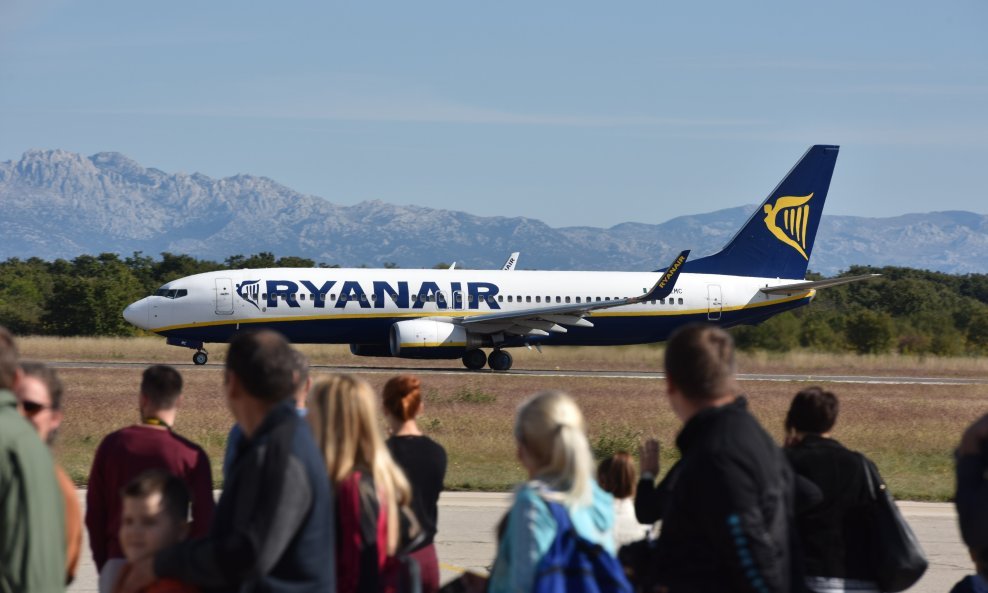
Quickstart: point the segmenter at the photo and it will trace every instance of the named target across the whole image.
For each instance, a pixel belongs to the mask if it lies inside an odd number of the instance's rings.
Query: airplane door
[[[233,292],[231,279],[225,278],[219,278],[215,280],[216,290],[216,315],[232,315],[234,311],[233,302]]]
[[[455,291],[451,294],[453,294],[452,308],[456,310],[462,310],[464,307],[464,299],[462,291]]]
[[[722,295],[721,286],[712,284],[708,286],[708,320],[715,321],[720,320],[722,312]]]

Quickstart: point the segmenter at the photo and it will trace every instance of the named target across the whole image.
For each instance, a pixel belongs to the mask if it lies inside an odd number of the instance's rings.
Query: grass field
[[[619,449],[634,449],[642,437],[654,436],[661,441],[664,469],[676,459],[675,437],[680,425],[667,406],[661,380],[509,376],[486,373],[454,375],[423,374],[427,404],[420,422],[423,429],[446,447],[450,460],[446,487],[453,489],[505,490],[524,477],[515,456],[512,428],[514,408],[528,395],[546,389],[563,389],[575,395],[587,418],[591,443],[601,455]],[[914,500],[948,500],[954,490],[951,453],[964,427],[988,409],[988,385],[877,385],[839,383],[824,385],[839,395],[842,407],[834,438],[874,459],[896,497]],[[66,385],[65,418],[56,449],[59,460],[77,483],[85,483],[93,453],[102,436],[137,420],[136,399],[141,368],[64,368],[59,371]],[[984,360],[891,357],[818,356],[796,353],[776,356],[744,355],[740,361],[740,372],[937,376],[977,376],[985,373]],[[217,347],[206,367],[182,367],[187,389],[175,430],[202,445],[210,455],[219,487],[219,466],[231,420],[220,393],[222,347]],[[166,346],[155,338],[54,340],[45,337],[20,340],[23,357],[53,361],[92,360],[187,362],[190,351]],[[643,347],[546,349],[545,355],[524,351],[516,352],[516,368],[628,370],[659,368],[661,348]],[[781,442],[783,417],[793,394],[807,383],[745,380],[742,384],[754,413],[777,440]],[[315,365],[362,365],[378,367],[459,367],[459,361],[426,361],[419,366],[402,360],[353,358],[344,346],[302,346]],[[390,375],[369,373],[362,376],[379,389]]]

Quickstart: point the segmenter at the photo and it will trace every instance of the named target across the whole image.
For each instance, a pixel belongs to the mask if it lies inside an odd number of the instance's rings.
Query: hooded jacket
[[[548,506],[542,496],[550,491],[544,482],[536,480],[522,485],[516,492],[514,503],[508,512],[505,531],[498,544],[498,550],[489,582],[488,593],[531,591],[534,583],[536,568],[556,537],[557,525]],[[577,533],[592,542],[599,544],[611,555],[615,552],[613,529],[614,521],[614,506],[613,497],[598,487],[593,481],[590,505],[567,506],[570,519]]]

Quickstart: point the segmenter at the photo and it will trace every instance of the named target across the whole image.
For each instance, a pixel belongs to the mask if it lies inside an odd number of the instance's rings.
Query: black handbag
[[[870,512],[873,529],[870,548],[872,564],[880,590],[891,593],[897,593],[910,587],[921,578],[928,566],[928,561],[913,531],[903,517],[873,464],[862,455],[866,483],[872,500]]]

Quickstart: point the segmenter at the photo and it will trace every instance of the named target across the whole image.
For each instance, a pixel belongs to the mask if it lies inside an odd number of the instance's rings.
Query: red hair
[[[393,417],[402,421],[413,419],[421,404],[421,382],[415,375],[399,375],[389,380],[383,388],[383,406],[386,412]]]

